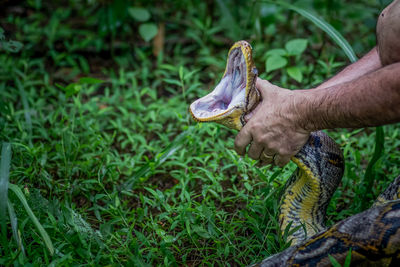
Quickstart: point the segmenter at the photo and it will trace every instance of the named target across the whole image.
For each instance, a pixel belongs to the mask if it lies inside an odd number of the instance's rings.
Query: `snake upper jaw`
[[[245,41],[239,41],[232,46],[228,54],[226,69],[224,74],[221,80],[214,90],[209,94],[197,100],[191,104],[189,109],[192,116],[196,121],[203,122],[216,122],[224,125],[230,128],[240,130],[245,124],[244,116],[253,110],[260,101],[260,95],[258,91],[255,87],[256,78],[258,73],[252,58],[252,49],[249,43]]]

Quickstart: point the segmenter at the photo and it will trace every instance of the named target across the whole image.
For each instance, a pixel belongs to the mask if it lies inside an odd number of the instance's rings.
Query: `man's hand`
[[[297,94],[293,91],[281,88],[272,84],[267,81],[257,78],[256,86],[260,92],[262,97],[262,101],[253,112],[246,116],[247,123],[238,134],[235,140],[235,149],[240,156],[245,154],[247,145],[251,144],[247,154],[254,159],[259,159],[267,164],[272,163],[282,167],[289,162],[291,157],[297,153],[307,141],[310,133],[302,128],[299,124],[301,114],[296,113]]]

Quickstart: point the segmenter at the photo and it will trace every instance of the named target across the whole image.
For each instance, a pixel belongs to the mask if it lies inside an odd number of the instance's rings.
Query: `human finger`
[[[237,135],[235,139],[234,146],[235,151],[240,155],[244,155],[245,154],[247,145],[251,142],[252,138],[251,134],[247,127],[245,125],[245,127],[241,129],[241,130]]]
[[[280,167],[284,167],[288,162],[289,164],[290,158],[290,156],[275,154],[277,155],[274,157],[274,161],[275,165],[279,166]]]
[[[264,149],[260,156],[260,159],[265,165],[273,163],[273,160],[275,155],[274,153],[269,151],[266,149]]]
[[[263,149],[262,145],[254,142],[250,145],[248,152],[249,157],[256,160],[260,159],[261,155],[261,153],[263,150]]]
[[[265,94],[268,87],[273,86],[269,81],[261,79],[262,78],[257,77],[256,84],[256,88],[257,88],[261,95],[262,99],[265,99]]]

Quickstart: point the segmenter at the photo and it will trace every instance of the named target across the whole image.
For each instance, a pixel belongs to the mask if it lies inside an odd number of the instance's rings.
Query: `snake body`
[[[288,229],[291,233],[292,246],[280,253],[266,259],[255,266],[330,266],[329,254],[342,264],[350,248],[352,249],[352,263],[388,265],[400,263],[400,199],[400,176],[380,195],[372,208],[348,218],[327,229],[325,225],[325,217],[327,206],[343,175],[344,165],[343,156],[338,145],[324,133],[320,131],[311,134],[303,148],[291,159],[298,167],[286,184],[281,202],[279,220],[282,232]],[[229,51],[226,69],[221,81],[211,93],[197,100],[190,105],[190,111],[194,119],[201,122],[217,122],[231,128],[240,130],[245,124],[244,116],[253,110],[261,100],[260,95],[255,86],[257,72],[252,57],[252,47],[245,41],[239,41],[234,44]]]
[[[304,240],[306,236],[311,236],[325,228],[325,216],[327,207],[332,196],[339,184],[343,175],[344,163],[342,154],[337,144],[323,132],[319,131],[311,134],[308,141],[296,155],[292,159],[298,166],[286,184],[281,202],[279,220],[282,232],[291,224],[289,229],[298,228],[291,236],[292,244],[296,244],[300,241]]]

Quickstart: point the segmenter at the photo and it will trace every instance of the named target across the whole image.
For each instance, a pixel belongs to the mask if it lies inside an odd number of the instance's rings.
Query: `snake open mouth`
[[[221,80],[214,90],[209,94],[197,100],[190,105],[190,110],[194,119],[201,122],[218,122],[232,128],[240,129],[244,126],[243,116],[247,114],[259,101],[259,96],[258,92],[255,88],[255,79],[257,75],[257,71],[253,63],[250,44],[244,41],[239,41],[233,45],[228,54],[228,58],[225,72]]]

